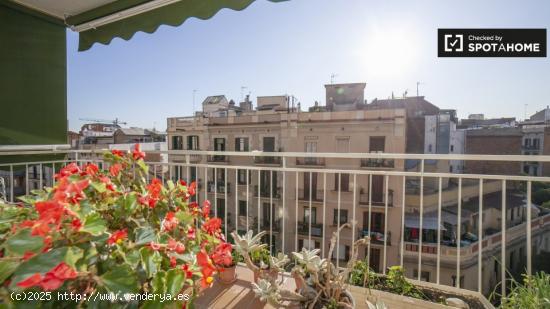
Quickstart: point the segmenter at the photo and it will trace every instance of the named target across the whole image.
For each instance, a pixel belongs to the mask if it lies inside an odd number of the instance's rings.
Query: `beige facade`
[[[239,211],[238,230],[246,230],[247,217],[241,215],[244,210],[248,212],[248,228],[258,229],[258,206],[260,206],[260,230],[273,231],[274,250],[281,250],[284,242],[285,252],[310,246],[322,249],[328,255],[330,237],[338,225],[338,205],[340,205],[340,219],[341,223],[356,221],[356,229],[344,229],[339,241],[341,260],[347,260],[352,242],[368,230],[368,201],[369,175],[336,174],[322,171],[327,169],[374,170],[404,170],[403,162],[397,162],[392,166],[387,162],[373,162],[369,160],[330,158],[286,158],[285,166],[303,169],[297,172],[265,171],[261,172],[253,168],[278,168],[283,163],[280,158],[211,156],[206,160],[195,157],[193,163],[220,164],[220,169],[209,168],[207,177],[203,168],[198,168],[197,172],[192,172],[208,192],[208,197],[217,208],[218,216],[225,217],[225,202],[227,206],[228,231],[235,229],[235,213]],[[405,153],[405,109],[381,109],[332,112],[277,112],[273,110],[242,113],[238,116],[211,118],[168,118],[168,136],[171,151],[175,145],[181,145],[181,149],[231,151],[318,152],[367,153],[372,151],[396,153]],[[385,176],[375,175],[372,182],[371,231],[384,234],[384,225],[388,225],[388,235],[400,235],[400,214],[402,177],[388,177],[388,206],[387,223],[385,217]],[[372,244],[374,267],[380,271],[383,266],[383,244],[379,241]],[[398,246],[388,237],[386,266],[398,264]],[[236,175],[234,169],[225,169],[232,164],[251,167],[247,199],[246,173],[242,172]],[[171,155],[169,161],[185,163],[185,156]],[[309,232],[310,195],[311,199],[311,237]],[[226,195],[224,180],[227,175],[228,191]],[[269,189],[269,179],[273,174],[273,186]],[[184,167],[180,173],[185,179],[187,171]],[[341,179],[341,189],[338,193],[337,179]],[[366,248],[359,253],[361,258],[367,254]],[[258,180],[261,188],[258,200]],[[275,220],[269,220],[270,211]],[[171,143],[175,139],[183,143]],[[204,200],[204,192],[199,199]]]

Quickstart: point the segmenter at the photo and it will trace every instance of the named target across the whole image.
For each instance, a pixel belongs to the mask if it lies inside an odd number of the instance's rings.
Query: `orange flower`
[[[178,219],[175,217],[175,213],[173,212],[168,212],[163,222],[163,226],[164,230],[168,231],[172,231],[175,227],[176,228],[179,223]]]
[[[167,245],[168,250],[173,251],[179,254],[182,254],[185,250],[185,245],[175,240],[170,238]]]
[[[221,219],[217,218],[209,218],[202,226],[203,230],[207,232],[208,234],[212,235],[220,231],[221,225]]]
[[[113,155],[120,157],[123,157],[125,154],[125,152],[120,150],[113,149],[111,152]]]
[[[202,213],[204,218],[205,218],[209,217],[211,209],[211,204],[209,200],[205,200],[203,203]]]

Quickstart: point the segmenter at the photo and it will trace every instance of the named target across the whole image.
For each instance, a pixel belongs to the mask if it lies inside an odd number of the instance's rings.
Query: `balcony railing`
[[[296,158],[296,165],[303,166],[323,166],[325,165],[325,161],[324,158],[309,157],[305,157],[303,158]]]
[[[369,204],[372,206],[381,207],[385,206],[385,199],[386,199],[385,195],[379,196],[375,196],[369,197],[369,194],[364,192],[360,192],[359,197],[359,204],[363,206],[368,206]],[[389,190],[388,193],[388,206],[391,207],[393,206],[393,190]]]
[[[272,253],[300,250],[299,244],[305,235],[323,238],[317,241],[323,257],[328,258],[329,239],[335,229],[332,225],[334,214],[339,211],[354,227],[343,231],[336,244],[343,250],[359,237],[369,235],[376,254],[367,255],[377,257],[382,273],[391,265],[402,265],[409,275],[430,272],[430,280],[438,284],[451,285],[449,273],[455,276],[458,286],[463,279],[465,288],[488,294],[498,285],[499,292],[506,293],[509,278],[507,270],[511,263],[531,274],[537,269],[534,264],[541,250],[546,250],[543,240],[550,238],[550,215],[548,211],[531,203],[532,195],[541,187],[537,183],[550,183],[550,177],[510,174],[498,175],[469,170],[469,174],[424,169],[425,161],[489,162],[491,166],[535,162],[550,164],[550,156],[524,155],[503,156],[499,155],[439,155],[372,153],[309,153],[279,152],[272,158],[273,153],[194,151],[151,151],[178,160],[173,162],[146,162],[150,167],[148,181],[155,177],[165,181],[179,178],[190,181],[202,178],[204,186],[199,186],[195,198],[199,203],[212,196],[209,192],[225,193],[226,186],[221,181],[214,185],[212,175],[214,169],[224,169],[227,180],[227,197],[222,210],[230,219],[224,229],[226,235],[233,229],[261,231],[266,230],[279,231],[270,235]],[[0,198],[15,203],[18,196],[30,193],[36,185],[40,188],[54,184],[53,176],[64,165],[70,162],[81,164],[95,162],[102,168],[110,167],[102,161],[101,151],[55,149],[27,150],[4,148],[0,148],[0,176],[3,180],[3,189],[0,180]],[[384,177],[384,185],[370,190],[377,196],[388,197],[388,214],[382,217],[384,231],[371,232],[362,230],[369,216],[368,195],[360,189],[369,187],[368,178],[376,175]],[[317,173],[317,200],[327,191],[325,200],[315,205],[317,224],[305,222],[299,204],[309,200],[299,176],[305,173]],[[285,164],[293,160],[312,157],[343,163],[329,166]],[[344,194],[333,186],[335,176],[348,174],[350,194]],[[230,186],[229,182],[238,182],[237,170],[246,170],[251,173],[248,186]],[[381,168],[350,167],[349,162],[356,162],[361,159],[369,159]],[[265,171],[277,175],[277,188],[265,184],[261,176]],[[418,161],[417,169],[385,168],[392,165],[384,162],[403,162],[392,166],[405,166],[405,160]],[[208,158],[207,162],[199,163],[180,159],[187,156],[202,156]],[[464,241],[466,232],[484,236],[478,241]],[[247,163],[231,165],[229,158],[238,156],[250,159],[238,161]],[[250,163],[257,162],[286,162],[279,166],[265,166]],[[273,216],[281,219],[269,221],[269,212],[264,211],[267,203]],[[504,212],[509,217],[512,211],[516,219],[499,220]],[[454,242],[444,241],[449,235],[460,235]],[[244,220],[236,220],[236,212],[247,215]],[[412,179],[418,190],[411,190],[407,187]],[[360,251],[360,258],[366,258],[367,247]],[[405,237],[405,231],[414,231],[415,237]],[[380,213],[379,209],[371,210],[371,214]],[[417,239],[413,243],[404,239]],[[259,220],[249,219],[259,215]]]
[[[303,222],[298,222],[298,234],[305,236],[309,236],[310,235],[316,237],[322,237],[323,235],[323,224],[317,223],[311,223],[311,234],[310,231],[310,223],[307,221]]]
[[[281,187],[271,188],[268,186],[262,186],[260,191],[259,189],[258,191],[258,187],[256,184],[254,187],[254,191],[253,195],[254,197],[258,197],[259,193],[261,198],[269,198],[273,197],[275,199],[279,199],[281,196]]]
[[[281,160],[279,157],[265,156],[258,156],[254,157],[254,162],[255,164],[270,165],[279,165],[281,164]]]
[[[322,202],[324,198],[324,191],[319,189],[320,190],[314,190],[310,191],[306,189],[300,189],[299,192],[299,200],[309,202],[311,198],[312,203],[313,202]]]
[[[207,161],[213,163],[228,163],[229,161],[229,156],[221,155],[210,155],[207,157]]]
[[[383,168],[392,169],[396,166],[394,160],[390,159],[377,159],[369,158],[367,159],[361,159],[361,167],[366,168]]]
[[[228,182],[226,185],[223,182],[223,180],[221,180],[216,183],[213,181],[209,181],[208,184],[208,193],[225,193],[227,189],[227,193],[231,193],[231,183]]]

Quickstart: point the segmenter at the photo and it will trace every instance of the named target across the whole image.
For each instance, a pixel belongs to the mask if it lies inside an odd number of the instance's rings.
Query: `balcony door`
[[[310,200],[309,199],[311,193],[311,198],[311,199],[316,201],[317,197],[317,173],[304,173],[304,199]],[[311,178],[311,184],[310,181],[310,176]],[[310,186],[311,188],[311,192],[310,191]]]
[[[310,211],[310,208],[308,207],[306,208],[304,208],[304,214],[303,223],[307,225],[308,225],[310,221],[309,221],[311,217],[311,223],[312,225],[317,223],[316,220],[317,214],[316,207],[312,207]]]
[[[309,141],[305,143],[305,152],[310,153],[316,153],[317,151],[317,142],[311,142]],[[314,157],[306,157],[305,159],[305,163],[308,164],[315,164],[316,162],[316,158]]]
[[[372,202],[375,203],[383,203],[384,201],[384,176],[382,175],[372,175]]]
[[[266,152],[275,152],[275,137],[263,137],[263,151]]]

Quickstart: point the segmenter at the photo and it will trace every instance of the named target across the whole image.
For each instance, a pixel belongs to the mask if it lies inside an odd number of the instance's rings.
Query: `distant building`
[[[474,118],[461,119],[459,124],[457,128],[460,129],[471,129],[494,128],[499,128],[514,127],[517,125],[516,118],[514,117],[501,118],[487,119],[481,118],[477,116],[472,117]],[[477,114],[483,116],[482,114]]]
[[[81,136],[78,132],[70,131],[68,131],[67,138],[67,144],[69,144],[71,148],[75,149],[78,148],[80,142]]]
[[[331,84],[325,85],[326,93],[326,104],[327,110],[332,111],[342,111],[353,110],[357,109],[357,105],[362,105],[365,103],[364,96],[364,92],[366,83],[350,83],[346,84]]]
[[[132,144],[139,143],[160,142],[164,142],[166,139],[166,133],[157,131],[140,128],[133,127],[131,128],[123,128],[117,129],[114,133],[113,139],[115,144]]]
[[[537,121],[546,122],[544,123],[550,122],[550,108],[548,105],[546,108],[542,110],[537,112],[531,116],[529,118],[530,121]]]
[[[518,155],[522,154],[522,144],[523,134],[520,128],[516,127],[508,128],[490,128],[471,130],[466,130],[465,147],[466,154],[479,154],[488,155],[492,154],[505,155]],[[513,162],[505,161],[501,162],[495,161],[488,162],[484,161],[467,161],[465,164],[465,172],[470,173],[503,175],[517,175],[521,173],[522,169],[522,162]]]

